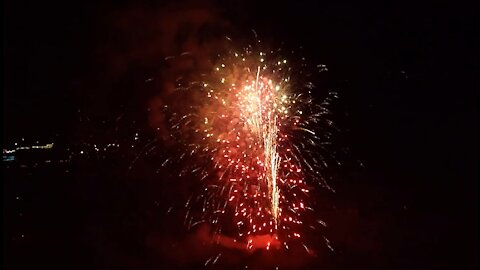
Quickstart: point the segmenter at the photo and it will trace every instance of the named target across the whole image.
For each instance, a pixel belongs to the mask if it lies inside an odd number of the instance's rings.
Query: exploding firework
[[[246,249],[251,248],[253,236],[270,235],[288,249],[288,243],[301,239],[306,227],[313,228],[317,225],[305,224],[314,211],[311,191],[319,186],[330,189],[323,173],[329,165],[331,138],[334,128],[328,106],[335,93],[329,93],[321,104],[315,103],[310,92],[314,87],[309,78],[304,58],[292,65],[281,49],[265,51],[248,46],[243,49],[230,51],[220,58],[210,74],[203,75],[193,82],[180,84],[178,89],[196,97],[192,105],[183,112],[175,114],[172,121],[175,138],[183,143],[185,152],[195,160],[184,170],[195,174],[202,183],[202,192],[187,202],[188,207],[200,206],[201,214],[197,221],[191,211],[186,219],[189,226],[207,221],[215,225],[217,234],[225,233],[228,229],[246,244]],[[263,248],[269,249],[272,243],[268,240]]]

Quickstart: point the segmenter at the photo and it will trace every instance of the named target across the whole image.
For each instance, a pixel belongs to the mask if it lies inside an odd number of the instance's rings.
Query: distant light
[[[49,149],[53,148],[54,143],[49,143],[51,144],[41,145],[37,145],[31,146],[32,149]],[[17,147],[17,149],[30,149],[30,147],[21,147]]]
[[[80,154],[83,154],[84,153],[83,149],[81,152],[80,150]]]

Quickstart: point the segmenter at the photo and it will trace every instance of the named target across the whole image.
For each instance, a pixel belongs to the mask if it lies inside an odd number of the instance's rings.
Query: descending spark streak
[[[277,186],[277,172],[279,164],[279,156],[277,152],[277,117],[271,109],[267,107],[267,115],[265,121],[262,112],[262,93],[258,86],[258,82],[260,73],[260,66],[258,66],[257,71],[254,94],[255,92],[254,100],[258,101],[257,110],[253,112],[253,119],[247,119],[247,122],[253,122],[257,134],[263,142],[264,159],[264,163],[266,166],[266,179],[268,187],[268,194],[270,198],[270,210],[276,225],[278,224],[279,200],[279,194],[280,192]]]

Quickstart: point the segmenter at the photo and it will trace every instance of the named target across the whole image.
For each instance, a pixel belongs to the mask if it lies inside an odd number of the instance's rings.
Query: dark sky
[[[371,4],[361,1],[355,4],[340,3],[336,1],[282,1],[258,4],[253,1],[218,1],[209,5],[217,17],[230,23],[233,28],[247,33],[251,27],[266,38],[294,46],[302,45],[311,62],[326,64],[329,69],[329,85],[339,92],[349,116],[349,127],[352,131],[352,148],[357,156],[366,163],[371,177],[363,183],[353,183],[345,190],[355,196],[355,185],[369,185],[381,188],[384,204],[376,207],[398,209],[405,206],[414,208],[406,225],[418,228],[410,235],[392,236],[393,245],[403,237],[413,240],[408,244],[399,245],[391,251],[406,254],[406,260],[421,261],[428,266],[452,266],[459,261],[471,267],[477,257],[478,142],[477,110],[478,106],[478,9],[474,3],[455,1],[445,4],[438,1]],[[7,143],[21,138],[48,138],[57,132],[68,136],[75,131],[79,115],[86,114],[98,120],[115,118],[130,101],[145,98],[133,85],[149,76],[156,64],[126,57],[128,68],[119,72],[115,63],[105,62],[104,52],[113,51],[128,54],[139,46],[135,35],[122,36],[122,33],[141,33],[150,22],[155,22],[156,12],[162,12],[164,4],[145,1],[135,4],[125,1],[115,4],[105,1],[4,1],[4,133]],[[146,14],[144,22],[126,21],[126,25],[135,25],[132,30],[113,32],[111,25],[130,10],[137,10]],[[446,264],[435,261],[440,256]],[[140,101],[135,109],[142,110]],[[139,38],[145,43],[150,38]],[[113,69],[118,76],[111,77]]]
[[[91,40],[91,32],[92,12],[86,4],[80,5],[73,2],[68,4],[60,1],[48,1],[41,3],[34,1],[4,1],[4,100],[5,107],[4,112],[6,139],[11,141],[21,136],[33,139],[34,136],[50,136],[56,132],[63,133],[69,124],[77,106],[74,98],[76,92],[80,91],[79,86],[87,66]]]
[[[416,3],[382,4],[343,4],[330,2],[304,1],[253,4],[247,1],[227,1],[228,3],[214,4],[220,15],[228,19],[235,27],[244,30],[254,27],[261,35],[294,45],[303,45],[313,60],[327,64],[341,82],[348,81],[360,106],[371,103],[381,107],[388,102],[397,107],[404,101],[403,113],[410,111],[434,112],[450,114],[475,110],[475,78],[477,38],[475,34],[477,23],[474,18],[475,10],[472,5]],[[125,1],[115,5],[104,0],[97,3],[50,1],[39,3],[35,1],[5,1],[4,22],[5,131],[9,140],[16,136],[41,135],[69,130],[77,110],[89,102],[89,88],[97,86],[102,78],[91,74],[98,70],[98,51],[108,34],[107,19],[114,11],[134,6]],[[395,84],[390,78],[404,74],[419,84],[399,89],[383,89],[386,83]],[[147,10],[161,10],[162,4],[152,4],[146,1],[135,6],[142,6]]]

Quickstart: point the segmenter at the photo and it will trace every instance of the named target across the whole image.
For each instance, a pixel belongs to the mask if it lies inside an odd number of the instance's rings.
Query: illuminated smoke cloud
[[[129,95],[142,97],[146,102],[146,106],[149,112],[149,122],[151,127],[158,132],[159,137],[166,138],[164,106],[168,104],[175,104],[175,100],[171,100],[171,95],[175,88],[175,80],[182,76],[187,76],[191,73],[207,70],[212,66],[211,60],[224,46],[224,36],[230,26],[228,22],[222,19],[217,9],[207,2],[202,3],[174,3],[167,5],[149,6],[145,5],[129,6],[110,13],[103,22],[106,26],[105,37],[100,37],[105,41],[97,51],[102,72],[103,88],[119,88],[111,86],[123,81],[125,77],[133,77],[137,81],[135,85],[126,91],[134,92]]]

